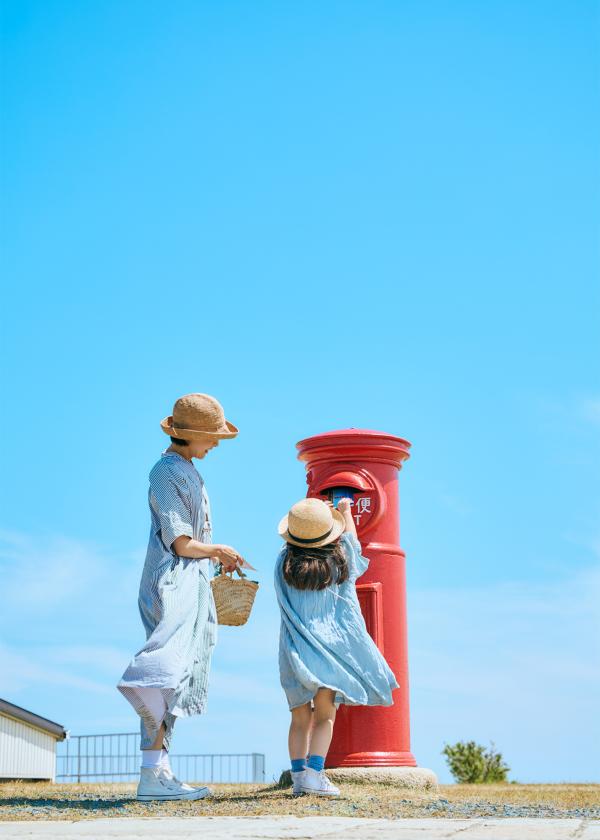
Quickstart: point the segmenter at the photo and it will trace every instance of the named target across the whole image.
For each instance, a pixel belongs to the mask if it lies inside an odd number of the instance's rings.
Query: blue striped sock
[[[291,768],[292,772],[301,772],[305,767],[305,763],[304,759],[291,759]]]
[[[324,768],[325,757],[317,755],[310,755],[307,765],[310,768],[320,773]]]

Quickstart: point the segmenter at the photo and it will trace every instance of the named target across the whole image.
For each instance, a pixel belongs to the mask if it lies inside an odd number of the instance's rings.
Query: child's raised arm
[[[355,524],[351,509],[353,502],[348,498],[342,498],[338,504],[338,511],[343,515],[345,522],[345,532],[357,537],[356,525]]]

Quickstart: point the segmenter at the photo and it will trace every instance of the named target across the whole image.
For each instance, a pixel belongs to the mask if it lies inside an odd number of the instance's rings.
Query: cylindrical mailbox
[[[358,766],[417,766],[410,749],[408,667],[407,645],[405,555],[400,546],[398,472],[409,455],[410,443],[400,437],[369,430],[349,429],[329,432],[304,439],[297,444],[299,460],[306,461],[308,496],[330,499],[335,503],[343,496],[350,496],[354,502],[352,509],[364,555],[370,559],[369,569],[357,582],[357,593],[368,631],[395,674],[400,687],[393,692],[394,704],[389,707],[340,707],[327,760],[327,767]]]

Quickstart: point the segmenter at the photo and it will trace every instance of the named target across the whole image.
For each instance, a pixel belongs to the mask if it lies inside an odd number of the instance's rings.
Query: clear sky
[[[262,587],[247,628],[224,628],[215,654],[209,713],[179,725],[174,752],[266,752],[269,777],[286,765],[287,710],[276,672],[278,620],[271,582],[279,518],[305,491],[303,464],[295,460],[295,442],[312,433],[353,426],[385,430],[412,440],[414,452],[401,473],[403,547],[407,554],[413,750],[419,763],[449,779],[440,751],[447,740],[495,741],[519,781],[598,780],[599,619],[600,583],[599,173],[598,2],[435,1],[291,3],[9,0],[2,3],[3,446],[1,457],[2,586],[0,695],[66,725],[73,733],[135,731],[138,721],[113,686],[144,637],[135,602],[149,525],[147,473],[168,441],[158,426],[178,395],[194,390],[215,394],[242,432],[199,464],[213,502],[217,541],[233,544],[258,568]]]

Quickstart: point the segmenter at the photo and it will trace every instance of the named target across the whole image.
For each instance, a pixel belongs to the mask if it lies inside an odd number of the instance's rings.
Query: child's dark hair
[[[301,590],[322,590],[332,583],[340,584],[348,579],[348,563],[342,546],[338,540],[320,548],[299,547],[288,542],[282,568],[284,579],[289,585]]]
[[[171,436],[170,438],[172,443],[173,443],[180,446],[187,446],[189,441],[182,439]]]

